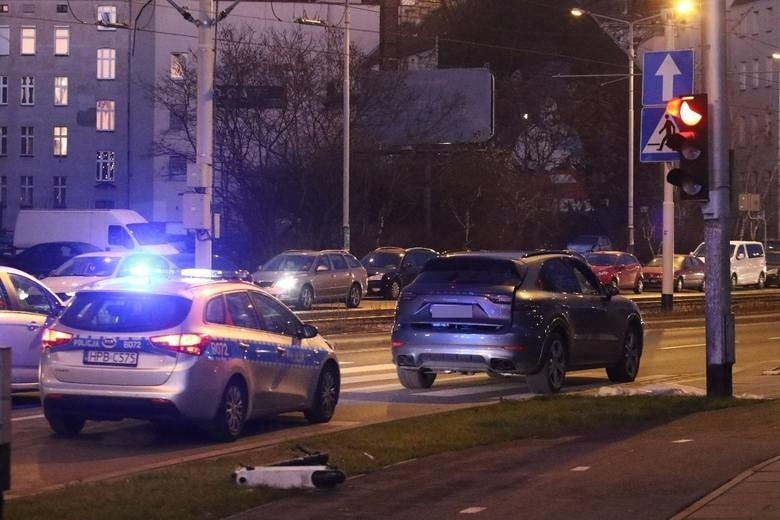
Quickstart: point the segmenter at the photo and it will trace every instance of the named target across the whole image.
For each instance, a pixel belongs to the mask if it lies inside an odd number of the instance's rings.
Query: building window
[[[29,4],[23,4],[22,8],[22,12],[28,14],[34,14],[35,12],[35,5],[31,4],[27,3]]]
[[[57,4],[56,7],[56,12],[59,13],[67,13],[69,12],[68,8],[68,4]]]
[[[68,128],[63,126],[55,126],[53,133],[53,154],[60,157],[67,156],[68,152]]]
[[[102,5],[97,7],[97,24],[98,30],[109,30],[113,31],[117,28],[110,26],[117,23],[117,17],[116,6]]]
[[[186,157],[180,155],[171,154],[169,157],[169,178],[181,178],[186,177],[187,171],[187,161]]]
[[[36,26],[22,26],[20,34],[21,34],[21,42],[20,51],[21,55],[34,55],[36,50]]]
[[[178,52],[172,52],[170,59],[170,78],[176,80],[183,79],[184,77],[186,62],[186,54]]]
[[[65,26],[59,26],[54,28],[54,49],[55,55],[60,56],[67,56],[69,53],[69,27]]]
[[[53,206],[57,208],[66,208],[66,176],[53,176]]]
[[[31,126],[21,126],[21,147],[20,156],[33,156],[34,134],[34,128]]]
[[[4,176],[0,176],[0,207],[5,208],[8,204],[8,192],[7,194],[8,187],[8,183],[7,176],[3,175]]]
[[[0,156],[7,156],[7,127],[3,125],[0,129]]]
[[[764,130],[765,140],[766,144],[770,144],[772,141],[773,127],[774,121],[774,117],[772,113],[766,113],[764,117]]]
[[[27,208],[33,207],[33,176],[23,175],[20,180],[21,180],[20,189],[20,207]]]
[[[754,10],[751,14],[750,23],[750,31],[751,35],[759,35],[759,29],[760,19],[758,10]]]
[[[4,3],[2,4],[0,4],[0,14],[5,14],[9,12],[9,5]]]
[[[10,27],[6,25],[2,25],[0,28],[0,55],[9,55],[10,51]]]
[[[0,105],[8,105],[8,76],[0,76]]]
[[[747,86],[747,64],[745,61],[741,61],[739,68],[739,86],[740,90],[745,90]]]
[[[752,84],[753,88],[758,88],[760,85],[760,64],[758,58],[754,58],[753,63],[753,79]]]
[[[97,151],[97,161],[96,180],[99,182],[115,182],[115,169],[116,165],[115,158],[115,152],[111,151]]]
[[[111,80],[115,79],[116,57],[116,50],[109,48],[101,48],[97,50],[97,79],[106,79]]]
[[[773,78],[774,60],[771,56],[767,56],[765,61],[766,67],[764,74],[764,87],[771,87]]]
[[[115,101],[111,100],[98,100],[96,103],[96,130],[101,131],[115,131]]]
[[[21,80],[20,101],[21,105],[34,105],[34,77],[30,76],[22,76]]]
[[[745,144],[745,115],[740,115],[737,121],[737,144],[741,146]]]
[[[54,105],[59,106],[64,106],[68,105],[68,77],[60,76],[54,78]]]

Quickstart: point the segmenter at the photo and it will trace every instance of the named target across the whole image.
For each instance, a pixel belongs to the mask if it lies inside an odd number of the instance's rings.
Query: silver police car
[[[218,441],[232,441],[241,434],[245,421],[254,417],[300,410],[311,423],[330,421],[339,398],[340,370],[334,350],[312,325],[302,323],[287,307],[252,284],[243,282],[182,277],[174,279],[130,278],[101,281],[77,292],[63,314],[43,332],[40,374],[41,397],[45,416],[54,432],[64,437],[78,435],[87,420],[147,419],[159,424],[186,420],[205,428]]]

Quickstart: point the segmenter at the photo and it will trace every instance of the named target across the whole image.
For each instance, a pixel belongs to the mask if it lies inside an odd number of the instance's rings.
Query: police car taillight
[[[71,341],[73,335],[69,333],[52,329],[44,329],[41,340],[43,349],[59,346],[67,343]]]
[[[154,345],[171,350],[197,356],[201,355],[208,345],[210,338],[206,335],[192,333],[174,334],[148,338]]]

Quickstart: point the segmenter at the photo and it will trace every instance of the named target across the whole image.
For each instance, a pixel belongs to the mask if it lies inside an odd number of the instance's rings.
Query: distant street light
[[[350,63],[349,0],[344,0],[344,49],[343,72],[343,205],[342,212],[343,216],[342,227],[343,249],[349,252],[350,248],[349,198],[350,168]],[[336,27],[318,19],[296,18],[295,23],[324,27]]]
[[[588,15],[603,29],[602,20],[624,24],[628,27],[628,75],[629,89],[628,112],[628,211],[627,219],[628,237],[628,251],[633,253],[635,248],[634,231],[634,137],[635,128],[634,99],[635,94],[634,81],[634,72],[636,57],[636,52],[634,40],[634,28],[636,24],[643,23],[661,17],[662,13],[634,20],[626,20],[596,13],[575,7],[570,10],[571,15],[577,17]],[[616,40],[616,44],[621,45]]]

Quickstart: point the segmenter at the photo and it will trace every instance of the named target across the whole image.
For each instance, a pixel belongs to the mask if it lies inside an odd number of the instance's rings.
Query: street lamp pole
[[[570,11],[573,16],[579,17],[585,14],[589,15],[603,30],[602,20],[618,23],[625,24],[628,30],[628,82],[629,86],[628,115],[627,173],[628,177],[627,188],[628,193],[627,214],[628,243],[627,251],[633,253],[635,249],[634,208],[634,173],[635,119],[635,90],[634,73],[636,57],[636,49],[634,39],[634,32],[635,24],[643,23],[662,16],[662,13],[635,20],[627,20],[604,15],[578,8],[574,8]],[[619,41],[614,42],[619,45]]]
[[[349,0],[345,0],[344,5],[345,12],[344,17],[344,43],[343,78],[343,197],[343,220],[342,224],[343,248],[346,252],[350,250],[350,220],[349,215],[350,203],[349,199],[350,185],[350,63]]]

